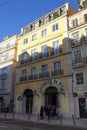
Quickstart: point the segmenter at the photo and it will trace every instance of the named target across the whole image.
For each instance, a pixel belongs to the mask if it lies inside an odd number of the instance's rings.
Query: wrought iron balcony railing
[[[45,78],[49,77],[49,72],[47,71],[48,72],[43,72],[39,74],[39,78],[42,79],[40,78]]]
[[[53,49],[51,52],[51,56],[58,55],[62,54],[62,48],[57,48],[59,49]]]
[[[49,57],[49,53],[48,52],[46,53],[42,53],[39,55],[39,59],[43,59]]]
[[[29,60],[31,62],[37,61],[38,59],[38,55],[34,56],[31,56]]]
[[[38,75],[36,74],[34,75],[29,75],[29,80],[34,80],[38,79]]]
[[[25,81],[29,80],[28,79],[28,77],[26,76],[21,76],[20,78],[20,82]]]
[[[64,73],[63,69],[53,69],[55,70],[51,71],[51,76],[59,76],[64,74]]]
[[[22,60],[20,63],[20,65],[27,64],[28,63],[28,59],[24,59],[26,60]]]

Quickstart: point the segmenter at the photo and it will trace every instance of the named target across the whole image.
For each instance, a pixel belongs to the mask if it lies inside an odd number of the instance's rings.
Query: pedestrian
[[[41,105],[40,114],[40,119],[43,119],[44,113],[44,107],[45,106]]]

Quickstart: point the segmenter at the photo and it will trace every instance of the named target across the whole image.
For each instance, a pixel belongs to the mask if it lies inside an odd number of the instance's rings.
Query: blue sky
[[[8,35],[20,34],[20,32],[21,28],[34,21],[39,18],[48,13],[56,8],[61,6],[67,2],[69,2],[72,6],[73,7],[77,10],[78,10],[78,5],[77,0],[0,0],[0,41],[2,41],[5,36]]]

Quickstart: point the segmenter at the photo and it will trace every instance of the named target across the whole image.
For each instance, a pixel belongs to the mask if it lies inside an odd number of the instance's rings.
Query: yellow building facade
[[[70,115],[69,96],[69,83],[70,79],[72,76],[72,71],[68,66],[70,55],[71,54],[69,46],[68,31],[68,19],[67,17],[75,13],[76,11],[68,4],[70,3],[66,3],[66,4],[54,10],[48,14],[45,15],[39,19],[21,29],[21,34],[18,41],[18,49],[17,60],[16,73],[15,94],[15,111],[21,113],[39,113],[40,111],[41,105],[42,105],[46,108],[48,105],[51,106],[61,107],[62,111],[64,115],[69,116]]]

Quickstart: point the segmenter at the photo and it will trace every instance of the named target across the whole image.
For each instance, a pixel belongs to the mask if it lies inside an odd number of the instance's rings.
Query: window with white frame
[[[43,29],[41,32],[41,36],[43,37],[47,35],[47,29]]]
[[[79,85],[84,84],[84,76],[83,72],[79,73],[76,73],[76,84]]]
[[[74,52],[74,62],[75,64],[83,62],[82,61],[81,50],[77,50],[75,51]]]
[[[25,38],[23,42],[24,46],[26,44],[28,44],[28,38]]]
[[[52,28],[52,32],[54,32],[58,30],[59,29],[58,24],[59,23],[57,23],[53,25]]]
[[[72,43],[76,45],[77,44],[80,42],[79,36],[79,32],[76,32],[72,34]]]
[[[32,41],[36,40],[37,38],[37,34],[33,34],[32,37]]]

